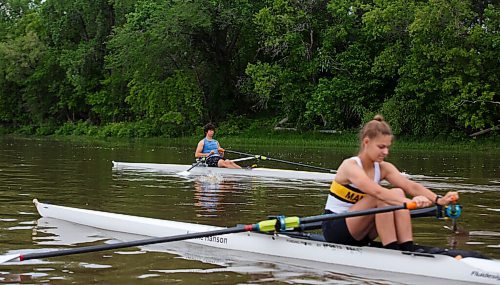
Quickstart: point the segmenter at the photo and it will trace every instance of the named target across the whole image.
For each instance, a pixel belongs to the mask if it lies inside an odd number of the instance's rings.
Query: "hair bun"
[[[382,115],[378,114],[372,119],[380,122],[383,122],[384,121],[384,117]]]

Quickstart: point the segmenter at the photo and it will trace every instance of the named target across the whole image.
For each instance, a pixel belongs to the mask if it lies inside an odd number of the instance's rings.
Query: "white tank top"
[[[335,213],[340,213],[345,212],[355,203],[345,201],[337,198],[331,191],[328,196],[326,204],[325,209]],[[374,182],[378,184],[380,181],[380,166],[378,162],[374,162],[374,179],[373,177]],[[362,168],[362,164],[361,159],[357,156],[349,158],[355,160],[358,165]],[[349,184],[348,187],[357,190],[362,193],[362,191],[357,188],[354,184]],[[333,181],[332,184],[337,182]]]

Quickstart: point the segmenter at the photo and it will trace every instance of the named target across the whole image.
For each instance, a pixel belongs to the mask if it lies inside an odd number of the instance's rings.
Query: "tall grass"
[[[346,148],[357,149],[359,144],[356,132],[323,133],[315,131],[302,132],[298,131],[273,131],[272,122],[254,120],[242,122],[238,125],[226,123],[217,128],[215,138],[220,141],[223,147],[246,146],[250,147],[254,146],[259,148],[267,146],[272,147],[283,146],[289,148],[295,146],[300,147],[323,148]],[[162,126],[152,126],[145,122],[113,124],[99,127],[91,125],[85,122],[66,124],[55,131],[55,137],[62,139],[72,139],[96,142],[100,141],[106,144],[130,143],[133,139],[154,144],[164,144],[168,137],[168,144],[181,146],[190,145],[196,146],[197,142],[205,136],[201,128],[196,128],[196,132],[191,135],[179,137],[174,137],[156,130]],[[408,149],[436,151],[459,151],[500,153],[500,144],[494,131],[487,135],[475,138],[466,137],[458,135],[445,135],[434,137],[423,137],[407,136],[395,137],[392,148],[404,150]],[[32,135],[45,136],[45,133],[33,128],[23,132],[17,132],[18,135]],[[0,134],[4,133],[10,133],[7,129],[0,128]]]
[[[324,148],[357,148],[359,144],[357,133],[349,132],[330,134],[311,132],[298,133],[294,132],[270,131],[264,132],[257,131],[250,133],[244,133],[237,135],[218,136],[218,140],[224,145],[256,145],[261,146],[265,145],[276,146],[294,146],[292,145]],[[459,138],[447,136],[439,137],[404,137],[395,137],[392,148],[405,149],[451,151],[487,151],[496,153],[500,153],[500,144],[495,136],[486,138]]]

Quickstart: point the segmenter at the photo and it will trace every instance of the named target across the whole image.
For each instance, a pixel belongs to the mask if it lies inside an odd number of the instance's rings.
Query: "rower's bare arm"
[[[403,189],[405,192],[413,197],[418,196],[423,196],[427,198],[431,201],[435,198],[436,194],[422,185],[413,181],[412,181],[405,176],[401,174],[401,172],[392,164],[388,162],[383,162],[383,164],[381,165],[383,176],[386,180],[394,186]]]
[[[225,150],[221,147],[219,143],[217,141],[218,147],[218,151],[222,157],[223,155],[224,157],[224,154]]]
[[[202,152],[204,145],[204,141],[202,140],[198,143],[195,153],[195,158],[198,158],[206,156],[207,155],[202,153]]]
[[[423,196],[429,200],[429,202],[434,203],[437,198],[437,194],[422,185],[422,184],[412,181],[405,176],[401,174],[399,170],[392,164],[385,161],[383,167],[383,172],[386,172],[385,179],[391,184],[402,189],[407,193],[413,197]],[[450,203],[458,200],[458,192],[450,191],[443,197],[439,199],[439,205],[446,205]]]
[[[338,170],[338,174],[341,174],[338,181],[336,177],[337,182],[342,184],[351,183],[355,185],[365,193],[392,205],[400,205],[406,202],[410,202],[412,200],[405,198],[401,197],[395,193],[395,192],[383,187],[376,183],[369,177],[366,174],[362,168],[358,166],[354,160],[345,160],[341,165]],[[341,181],[345,179],[348,181]]]

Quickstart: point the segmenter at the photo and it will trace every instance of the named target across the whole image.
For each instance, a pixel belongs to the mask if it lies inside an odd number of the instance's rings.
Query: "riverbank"
[[[285,129],[275,130],[275,122],[267,120],[230,120],[219,124],[216,131],[215,138],[219,140],[224,147],[241,146],[252,147],[271,146],[275,147],[284,146],[290,147],[335,148],[357,148],[359,144],[356,131],[305,131]],[[186,130],[185,134],[173,132],[166,126],[151,125],[145,122],[113,123],[102,126],[96,126],[83,121],[75,123],[67,123],[60,127],[45,128],[41,127],[25,127],[14,130],[7,128],[0,128],[0,135],[8,135],[34,137],[52,137],[64,140],[111,141],[117,143],[138,140],[151,141],[154,145],[156,140],[161,144],[172,144],[195,145],[204,136],[201,126],[197,128],[195,132]],[[497,138],[498,130],[494,130],[488,133],[474,137],[470,137],[463,133],[447,134],[426,137],[405,135],[396,135],[392,149],[460,151],[479,151],[500,153],[499,139]]]
[[[304,148],[347,148],[354,149],[358,148],[358,142],[357,133],[351,132],[346,132],[329,134],[314,132],[264,131],[263,130],[257,131],[243,131],[237,134],[216,134],[215,138],[220,141],[221,145],[226,148],[240,149],[240,147],[261,149],[266,146],[275,148],[281,146],[289,148],[291,147]],[[394,150],[419,150],[464,152],[466,151],[500,153],[500,144],[498,138],[494,136],[479,138],[465,138],[448,136],[434,137],[426,137],[396,136],[392,148]],[[193,145],[193,148],[204,135],[201,133],[196,135],[173,138],[160,137],[140,138],[129,138],[111,136],[107,137],[83,135],[65,135],[33,136],[15,135],[9,134],[3,136],[9,136],[44,139],[45,138],[52,138],[65,141],[88,142],[110,146],[128,144],[132,141],[141,141],[148,145],[155,146],[178,146]]]
[[[358,135],[356,132],[348,132],[328,134],[315,132],[309,132],[301,133],[281,131],[271,131],[269,132],[263,132],[243,133],[236,135],[219,136],[218,139],[225,145],[254,145],[291,146],[296,145],[323,148],[357,148],[359,144]],[[453,151],[489,151],[500,152],[500,144],[498,140],[495,136],[480,138],[457,137],[449,136],[425,137],[401,136],[396,136],[392,148],[403,149]]]

